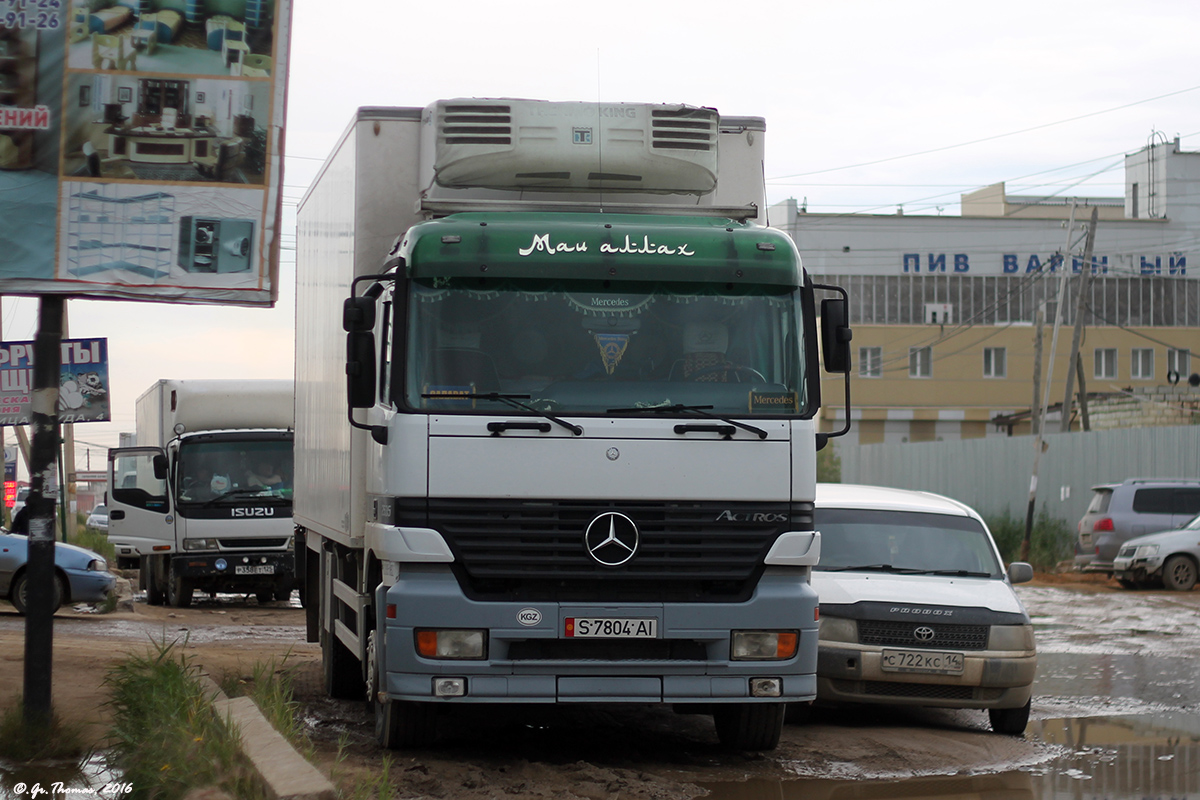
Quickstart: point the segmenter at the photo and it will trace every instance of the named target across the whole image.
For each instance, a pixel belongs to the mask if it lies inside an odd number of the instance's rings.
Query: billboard
[[[63,339],[61,346],[61,364],[58,417],[60,424],[111,420],[107,342],[105,338]],[[31,423],[34,341],[0,343],[0,426],[27,425]]]
[[[174,302],[270,306],[277,296],[282,143],[291,0],[4,0],[0,28],[0,254],[0,293],[60,293],[78,297],[147,299]]]

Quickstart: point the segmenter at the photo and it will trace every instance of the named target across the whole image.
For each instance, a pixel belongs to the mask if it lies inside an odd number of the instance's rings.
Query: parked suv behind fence
[[[1179,529],[1200,512],[1200,479],[1128,479],[1121,483],[1093,486],[1093,499],[1078,524],[1077,564],[1086,572],[1112,572],[1114,559],[1123,544],[1131,538],[1161,531]]]

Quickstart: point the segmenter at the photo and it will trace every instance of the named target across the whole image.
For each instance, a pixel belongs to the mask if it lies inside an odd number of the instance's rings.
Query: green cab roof
[[[408,231],[400,249],[410,278],[465,276],[617,280],[732,282],[798,287],[801,283],[800,260],[792,241],[783,233],[763,226],[718,218],[639,214],[501,212],[457,214],[417,224]]]

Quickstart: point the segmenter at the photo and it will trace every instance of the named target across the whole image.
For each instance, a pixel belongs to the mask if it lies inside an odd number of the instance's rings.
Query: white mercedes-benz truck
[[[194,591],[254,593],[259,602],[287,599],[296,585],[292,536],[293,384],[290,380],[159,380],[136,400],[136,446],[109,450],[109,537],[120,564],[140,568],[140,582],[150,604],[190,605]]]
[[[721,116],[715,109],[678,105],[463,99],[439,101],[426,108],[360,108],[298,208],[296,392],[297,553],[311,640],[322,643],[326,687],[334,697],[367,699],[374,705],[377,735],[388,748],[431,743],[442,711],[466,704],[665,703],[682,712],[712,714],[720,741],[736,749],[771,749],[778,743],[786,705],[814,699],[819,605],[808,579],[821,547],[813,522],[816,451],[831,434],[817,434],[820,337],[827,370],[848,375],[850,336],[841,289],[813,286],[789,237],[765,225],[762,118]]]

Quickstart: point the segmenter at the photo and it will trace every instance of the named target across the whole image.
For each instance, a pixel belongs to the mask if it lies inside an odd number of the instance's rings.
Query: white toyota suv
[[[1037,660],[1032,623],[1011,585],[1032,579],[1032,566],[1016,561],[1006,569],[987,526],[976,512],[962,503],[929,493],[860,485],[818,484],[815,520],[822,537],[822,554],[811,579],[820,601],[817,704],[855,703],[986,709],[994,732],[1021,736],[1028,721]]]

